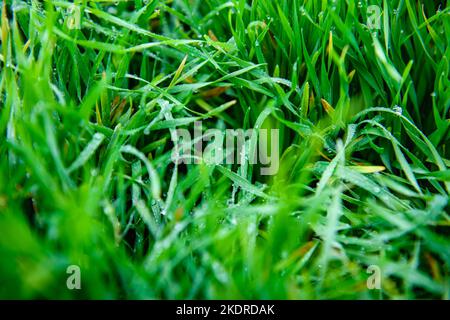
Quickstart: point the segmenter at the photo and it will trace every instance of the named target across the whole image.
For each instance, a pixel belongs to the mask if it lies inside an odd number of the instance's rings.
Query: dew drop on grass
[[[393,111],[398,115],[402,115],[402,108],[399,106],[397,105],[393,107]]]
[[[306,12],[304,7],[302,6],[301,5],[300,10],[301,15],[306,15]]]
[[[19,12],[20,11],[28,8],[26,4],[24,2],[20,2],[18,3],[14,3],[11,7],[12,11],[17,12]],[[59,9],[59,12],[60,10],[59,6],[57,9]]]

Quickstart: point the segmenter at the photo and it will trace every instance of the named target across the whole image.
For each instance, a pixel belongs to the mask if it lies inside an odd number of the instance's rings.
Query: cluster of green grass
[[[450,104],[449,67],[450,11],[445,1],[421,1],[233,0],[37,1],[3,0],[1,12],[0,105],[0,298],[165,298],[342,299],[449,298],[450,239],[449,235],[450,147]],[[263,176],[247,161],[235,165],[173,164],[171,135],[176,128],[190,128],[197,119],[210,128],[259,128],[280,129],[280,169],[275,176]],[[81,270],[81,290],[68,290],[66,268],[77,264]],[[380,268],[382,289],[370,290],[366,284],[370,264]],[[375,3],[381,10],[380,29],[369,29],[367,7]]]

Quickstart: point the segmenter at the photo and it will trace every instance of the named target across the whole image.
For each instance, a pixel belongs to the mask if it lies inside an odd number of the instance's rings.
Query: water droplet
[[[402,115],[402,108],[399,106],[397,105],[393,107],[393,110],[396,114],[401,115]]]
[[[114,7],[109,7],[107,11],[108,11],[109,14],[113,14],[113,15],[117,14],[117,9]]]
[[[299,10],[300,10],[300,14],[302,15],[306,15],[306,11],[304,7],[302,5]]]

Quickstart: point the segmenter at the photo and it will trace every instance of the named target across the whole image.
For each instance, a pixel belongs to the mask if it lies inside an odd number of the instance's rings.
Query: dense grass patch
[[[450,107],[449,70],[450,11],[446,2],[403,0],[368,1],[236,0],[36,1],[2,1],[0,79],[0,298],[214,298],[343,299],[450,298],[449,275]],[[175,128],[191,128],[200,119],[205,129],[278,129],[280,166],[276,175],[262,175],[259,164],[251,164],[246,153],[239,164],[175,164],[171,159]],[[77,264],[81,271],[81,290],[68,290],[66,267]],[[368,289],[369,265],[381,271],[381,289]],[[381,16],[376,26],[369,5],[378,5]]]

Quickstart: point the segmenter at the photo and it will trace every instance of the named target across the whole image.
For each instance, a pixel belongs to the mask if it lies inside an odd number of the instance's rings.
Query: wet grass
[[[450,11],[445,1],[318,1],[212,0],[124,1],[2,1],[0,77],[0,298],[120,298],[387,299],[449,298],[449,204],[450,176],[449,67]],[[275,176],[263,176],[244,154],[242,164],[174,164],[171,158],[175,128],[192,128],[194,120],[202,120],[205,129],[280,129],[280,168]],[[82,290],[67,290],[67,266],[80,266]],[[368,29],[368,5],[377,4],[382,12],[379,29]],[[368,289],[368,266],[377,266],[381,272],[381,289]]]

